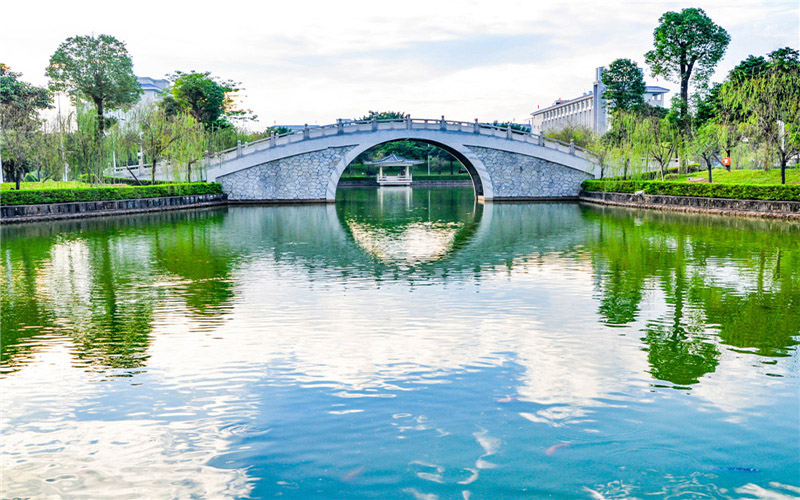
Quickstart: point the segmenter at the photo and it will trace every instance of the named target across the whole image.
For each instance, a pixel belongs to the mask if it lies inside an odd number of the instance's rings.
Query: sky
[[[0,61],[23,74],[22,80],[46,86],[44,70],[52,53],[69,35],[110,34],[126,43],[137,75],[161,78],[176,71],[210,71],[213,76],[241,82],[243,104],[259,117],[249,128],[257,129],[276,124],[329,124],[340,118],[358,118],[373,110],[407,112],[414,117],[465,120],[526,122],[537,106],[546,107],[559,98],[569,99],[591,90],[595,69],[619,58],[631,58],[645,69],[646,82],[677,90],[678,84],[651,77],[644,61],[644,53],[652,48],[654,30],[662,13],[698,6],[731,35],[731,43],[712,80],[721,81],[730,69],[749,54],[762,55],[782,46],[800,47],[800,2],[796,0],[755,2],[742,0],[678,2],[640,1],[604,1],[410,0],[390,2],[350,0],[260,1],[219,2],[212,4],[144,0],[126,5],[124,12],[106,1],[31,1],[6,3],[0,9]]]

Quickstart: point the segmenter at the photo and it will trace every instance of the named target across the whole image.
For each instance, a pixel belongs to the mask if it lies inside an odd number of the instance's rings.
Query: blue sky
[[[3,18],[19,21],[5,24],[0,34],[0,59],[34,83],[45,85],[44,67],[61,40],[77,34],[108,33],[126,42],[138,76],[162,77],[177,70],[211,71],[214,75],[242,82],[244,105],[260,116],[256,127],[274,124],[327,123],[363,115],[370,109],[405,111],[419,117],[526,121],[530,112],[559,98],[575,97],[591,88],[595,69],[619,57],[629,57],[644,66],[643,54],[652,47],[652,33],[662,12],[700,6],[733,38],[713,80],[720,80],[738,62],[750,54],[763,54],[782,46],[800,47],[800,4],[797,0],[762,2],[724,1],[671,2],[645,1],[598,2],[578,1],[555,2],[486,0],[377,2],[373,1],[232,2],[215,4],[218,8],[145,0],[135,3],[124,15],[105,1],[49,2],[17,2],[3,7]],[[678,85],[659,79],[658,84],[675,90]],[[646,68],[647,83],[657,83]]]

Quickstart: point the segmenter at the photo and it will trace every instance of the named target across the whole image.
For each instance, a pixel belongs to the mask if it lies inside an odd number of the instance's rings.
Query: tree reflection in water
[[[790,223],[741,219],[728,219],[586,207],[583,212],[585,219],[598,227],[588,247],[597,274],[600,297],[599,314],[608,325],[624,325],[636,322],[646,295],[656,290],[663,294],[666,313],[645,325],[643,338],[653,378],[680,386],[696,384],[702,376],[715,370],[721,352],[715,341],[740,350],[766,356],[786,356],[791,348],[797,344],[800,333],[800,272],[800,226]]]
[[[594,273],[600,322],[621,331],[639,330],[653,379],[686,388],[715,370],[725,348],[772,357],[787,356],[798,342],[800,321],[800,225],[781,222],[645,212],[571,204],[514,204],[476,205],[471,190],[410,191],[384,198],[384,208],[376,210],[378,191],[354,191],[334,206],[241,207],[3,227],[2,250],[5,271],[0,278],[2,317],[2,371],[15,370],[30,355],[34,338],[69,337],[78,365],[94,369],[135,370],[145,365],[154,324],[166,309],[197,323],[219,322],[236,305],[236,274],[244,262],[262,261],[315,282],[350,281],[458,282],[496,275],[498,268],[511,269],[544,260]],[[443,236],[430,241],[432,248],[407,248],[409,235],[417,234],[412,244],[425,246],[427,233]]]

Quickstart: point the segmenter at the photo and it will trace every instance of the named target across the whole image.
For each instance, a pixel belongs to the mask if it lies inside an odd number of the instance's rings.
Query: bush
[[[759,185],[694,183],[678,182],[607,180],[588,180],[583,182],[582,187],[585,191],[628,193],[642,191],[646,194],[660,195],[739,199],[786,201],[800,201],[800,186],[794,185]]]
[[[149,186],[101,187],[80,188],[74,189],[69,188],[13,191],[3,191],[0,197],[0,205],[19,205],[53,203],[115,200],[149,198],[188,195],[215,194],[223,193],[220,183],[212,183],[198,182],[194,183],[162,184]]]

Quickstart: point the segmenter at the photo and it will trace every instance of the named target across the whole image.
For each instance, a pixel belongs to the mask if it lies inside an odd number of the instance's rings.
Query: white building
[[[604,68],[599,66],[596,70],[592,90],[576,98],[565,100],[559,99],[550,106],[531,113],[531,129],[533,134],[541,134],[549,131],[560,130],[568,126],[584,126],[599,134],[605,133],[609,128],[608,112],[606,108],[606,100],[601,97],[606,89],[601,80],[601,76]],[[647,86],[644,96],[645,103],[655,106],[666,107],[666,101],[665,96],[669,89],[657,86]]]

